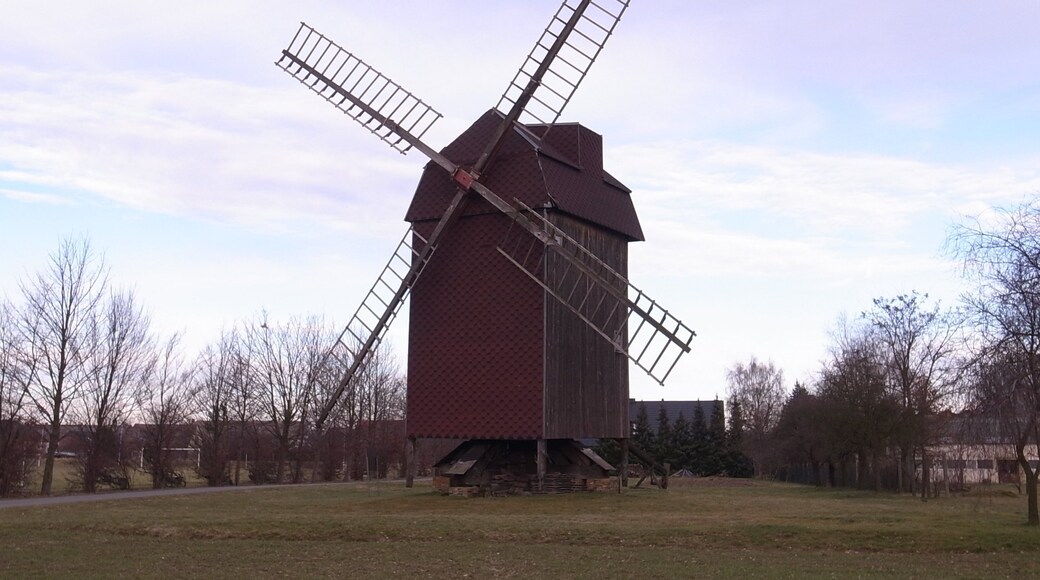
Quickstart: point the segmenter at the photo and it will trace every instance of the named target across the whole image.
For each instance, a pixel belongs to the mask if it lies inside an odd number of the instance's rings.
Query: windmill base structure
[[[556,122],[627,8],[630,0],[565,0],[496,105],[440,152],[421,139],[442,114],[304,22],[275,64],[402,154],[416,148],[429,158],[405,218],[412,225],[381,274],[310,379],[332,387],[314,420],[319,438],[343,396],[354,384],[410,294],[407,408],[407,480],[412,481],[416,441],[423,438],[466,440],[438,464],[438,482],[449,488],[537,491],[597,488],[612,467],[579,442],[607,438],[621,441],[623,475],[629,447],[629,361],[663,384],[681,356],[689,351],[694,332],[627,280],[628,242],[644,240],[628,189],[603,169],[602,137],[580,125]]]
[[[573,440],[512,441],[500,440],[470,440],[463,443],[437,463],[433,479],[433,487],[442,494],[467,497],[562,493],[585,491],[619,492],[619,480],[610,477],[614,468],[590,449]]]

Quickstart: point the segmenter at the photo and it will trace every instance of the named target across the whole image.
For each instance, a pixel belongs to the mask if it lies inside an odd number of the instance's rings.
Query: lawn
[[[982,494],[931,500],[738,480],[704,480],[666,490],[642,489],[610,494],[465,499],[441,497],[422,485],[408,491],[401,484],[307,486],[275,489],[258,488],[217,494],[0,510],[0,577],[199,577],[497,577],[616,577],[669,578],[690,576],[847,577],[980,577],[1040,575],[1040,531],[1024,527],[1024,498],[999,494]]]

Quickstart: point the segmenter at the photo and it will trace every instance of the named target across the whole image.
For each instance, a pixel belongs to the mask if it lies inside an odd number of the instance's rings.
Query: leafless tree
[[[763,476],[767,459],[770,455],[770,435],[779,420],[786,398],[782,371],[771,362],[763,363],[752,356],[746,364],[741,362],[735,363],[727,372],[728,387],[730,399],[738,402],[742,409],[745,426],[743,441],[746,454],[752,459],[756,476]]]
[[[313,317],[305,320],[293,319],[282,325],[271,324],[263,314],[259,322],[248,333],[257,396],[262,418],[276,441],[275,478],[279,483],[285,480],[287,462],[292,451],[299,457],[304,440],[308,407],[318,363],[331,341],[331,334],[321,320]],[[294,482],[298,482],[302,476],[299,460],[293,466],[291,475]]]
[[[20,286],[24,302],[20,316],[20,331],[27,347],[27,352],[38,371],[33,373],[28,393],[36,410],[48,427],[48,441],[40,494],[51,494],[55,455],[61,435],[61,426],[70,407],[79,395],[85,376],[85,363],[92,357],[90,335],[94,316],[103,297],[107,281],[107,271],[102,258],[94,252],[87,240],[65,240],[49,258],[49,264],[33,277],[22,282]]]
[[[355,382],[355,391],[353,399],[355,410],[349,411],[356,419],[355,428],[351,431],[352,438],[347,448],[355,466],[353,476],[358,477],[374,468],[380,478],[384,476],[389,462],[403,455],[403,441],[390,440],[388,430],[394,421],[404,418],[406,385],[397,361],[386,344],[371,354],[369,361]],[[364,472],[357,468],[363,458]]]
[[[946,407],[957,389],[961,365],[956,337],[959,326],[953,313],[942,310],[939,304],[930,307],[926,305],[927,296],[915,292],[891,298],[878,298],[873,301],[873,309],[864,313],[863,317],[874,331],[870,335],[878,344],[889,390],[901,405],[901,428],[898,441],[901,456],[898,472],[898,487],[913,492],[914,466],[914,449],[920,449],[922,456],[922,498],[926,493],[930,477],[927,450],[930,442],[929,427],[933,424],[936,413]]]
[[[7,301],[0,301],[0,496],[7,496],[19,490],[25,483],[30,459],[35,455],[36,439],[32,436],[35,432],[27,408],[27,388],[30,376],[36,371],[32,366],[34,360],[25,358],[19,334],[15,327],[16,321],[13,308]]]
[[[340,380],[347,370],[344,360],[338,357],[326,356],[326,350],[318,361],[312,379],[312,385],[307,403],[307,415],[312,425],[312,439],[314,467],[311,481],[328,481],[338,479],[345,464],[344,455],[349,434],[357,423],[356,408],[356,388],[347,388],[332,405],[330,412],[324,421],[318,422],[326,406],[332,402]],[[334,342],[330,334],[330,340],[322,346],[326,349],[330,348]]]
[[[241,338],[234,349],[231,374],[232,392],[230,398],[230,413],[233,426],[230,443],[233,449],[232,483],[237,486],[240,482],[243,461],[249,458],[247,442],[252,442],[254,466],[261,458],[257,451],[261,444],[256,420],[260,403],[258,399],[255,373],[253,372],[252,349],[248,332],[240,334]]]
[[[173,448],[178,446],[176,442],[185,440],[185,434],[192,411],[191,373],[186,366],[179,348],[180,337],[176,335],[166,341],[159,351],[147,388],[141,392],[140,411],[145,424],[142,429],[142,460],[152,479],[152,486],[157,489],[182,484],[184,480],[183,475],[177,473]]]
[[[84,367],[85,375],[78,414],[86,435],[85,450],[78,459],[78,473],[85,491],[94,492],[100,480],[129,482],[129,474],[125,462],[122,435],[155,365],[155,344],[150,332],[150,321],[130,291],[114,291],[100,307],[92,327],[90,356]]]
[[[393,357],[387,344],[381,344],[370,354],[365,364],[353,378],[336,401],[327,421],[315,433],[316,464],[315,479],[319,470],[323,479],[333,479],[341,468],[345,468],[344,476],[350,478],[362,477],[367,471],[367,454],[371,450],[381,454],[380,471],[384,471],[388,461],[403,455],[404,441],[395,439],[386,431],[393,426],[392,421],[404,419],[406,387],[397,362]],[[314,379],[312,393],[309,401],[310,417],[316,417],[330,403],[348,362],[338,357],[329,357],[325,365],[319,367]],[[361,344],[350,344],[345,351],[355,352]],[[330,333],[324,343],[327,347],[332,345],[334,338]],[[340,455],[339,462],[334,461],[334,455]]]
[[[199,473],[211,487],[229,483],[229,438],[231,423],[230,409],[236,388],[236,380],[241,380],[239,369],[240,336],[234,331],[224,333],[216,344],[207,346],[199,356],[194,369],[194,404],[200,416],[193,440],[194,445],[200,449]]]
[[[979,360],[990,361],[991,371],[979,374],[987,379],[975,381],[975,400],[978,405],[1013,420],[1004,422],[1012,432],[1019,465],[1025,475],[1029,525],[1040,526],[1040,512],[1037,505],[1037,485],[1040,467],[1030,466],[1026,456],[1026,447],[1040,443],[1040,298],[1040,200],[1035,199],[1012,209],[997,211],[992,224],[985,224],[976,220],[955,230],[949,241],[952,252],[963,261],[965,277],[975,285],[973,291],[964,298],[973,328],[979,339]]]

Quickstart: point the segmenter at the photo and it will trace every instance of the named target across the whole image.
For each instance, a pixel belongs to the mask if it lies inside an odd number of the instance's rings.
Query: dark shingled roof
[[[555,209],[614,231],[631,241],[644,240],[643,234],[630,195],[631,191],[602,168],[602,136],[578,124],[557,124],[543,142],[537,136],[545,133],[545,126],[515,126],[507,134],[496,158],[486,173],[483,184],[508,201],[518,199],[530,207]],[[405,218],[409,222],[440,219],[455,192],[455,184],[445,170],[430,161],[425,168]],[[493,109],[486,113],[441,152],[453,162],[468,167],[474,164],[502,119],[502,114]],[[469,202],[463,215],[477,215],[496,211],[484,199]]]

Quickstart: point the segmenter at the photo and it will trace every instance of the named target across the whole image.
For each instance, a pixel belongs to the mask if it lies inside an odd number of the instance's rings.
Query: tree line
[[[335,331],[322,317],[295,318],[279,324],[262,312],[253,320],[240,322],[194,356],[184,353],[179,336],[159,337],[134,292],[111,284],[107,264],[86,239],[63,241],[42,269],[20,281],[17,300],[0,300],[0,496],[21,492],[42,458],[40,494],[51,494],[60,440],[77,437],[74,483],[89,493],[104,485],[126,485],[132,467],[144,467],[156,488],[183,483],[184,450],[193,450],[195,470],[210,485],[238,484],[243,466],[254,483],[334,479],[369,471],[369,454],[383,453],[381,471],[402,452],[393,421],[404,417],[405,385],[397,364],[385,349],[375,352],[362,375],[346,390],[324,425],[316,425],[313,418],[328,402],[345,361],[325,357],[328,345],[337,341]],[[138,424],[133,442],[126,439],[132,423]]]
[[[739,403],[730,407],[730,422],[727,429],[724,407],[721,401],[714,401],[710,417],[706,417],[700,404],[694,408],[693,417],[689,420],[681,413],[673,420],[669,417],[665,406],[660,406],[656,422],[656,429],[651,427],[645,404],[641,404],[635,419],[633,441],[642,448],[652,450],[653,455],[660,461],[669,463],[674,470],[685,470],[697,476],[712,476],[747,477],[751,475],[749,460],[741,450],[743,427],[743,415]]]
[[[810,384],[796,384],[790,394],[785,391],[780,370],[756,360],[735,365],[729,373],[730,397],[743,403],[746,427],[742,443],[758,476],[783,478],[821,485],[842,485],[919,494],[925,499],[936,492],[932,470],[943,463],[931,453],[951,435],[946,430],[954,418],[1012,455],[1024,480],[1029,525],[1040,525],[1037,501],[1038,462],[1035,455],[1040,438],[1040,200],[1033,199],[1011,208],[996,208],[981,217],[953,227],[944,250],[959,264],[968,288],[957,305],[948,308],[918,292],[878,298],[858,316],[841,320],[832,334],[830,353]]]
[[[749,459],[742,452],[743,419],[739,404],[730,407],[729,422],[727,427],[725,410],[721,401],[713,401],[711,416],[706,416],[701,405],[694,406],[692,418],[687,419],[681,411],[674,419],[670,417],[665,406],[660,406],[656,417],[651,421],[645,402],[640,403],[636,415],[632,420],[632,443],[660,464],[668,464],[672,472],[686,472],[695,476],[749,477],[752,473]],[[616,464],[620,459],[620,449],[613,440],[603,440],[597,450],[604,458]]]

